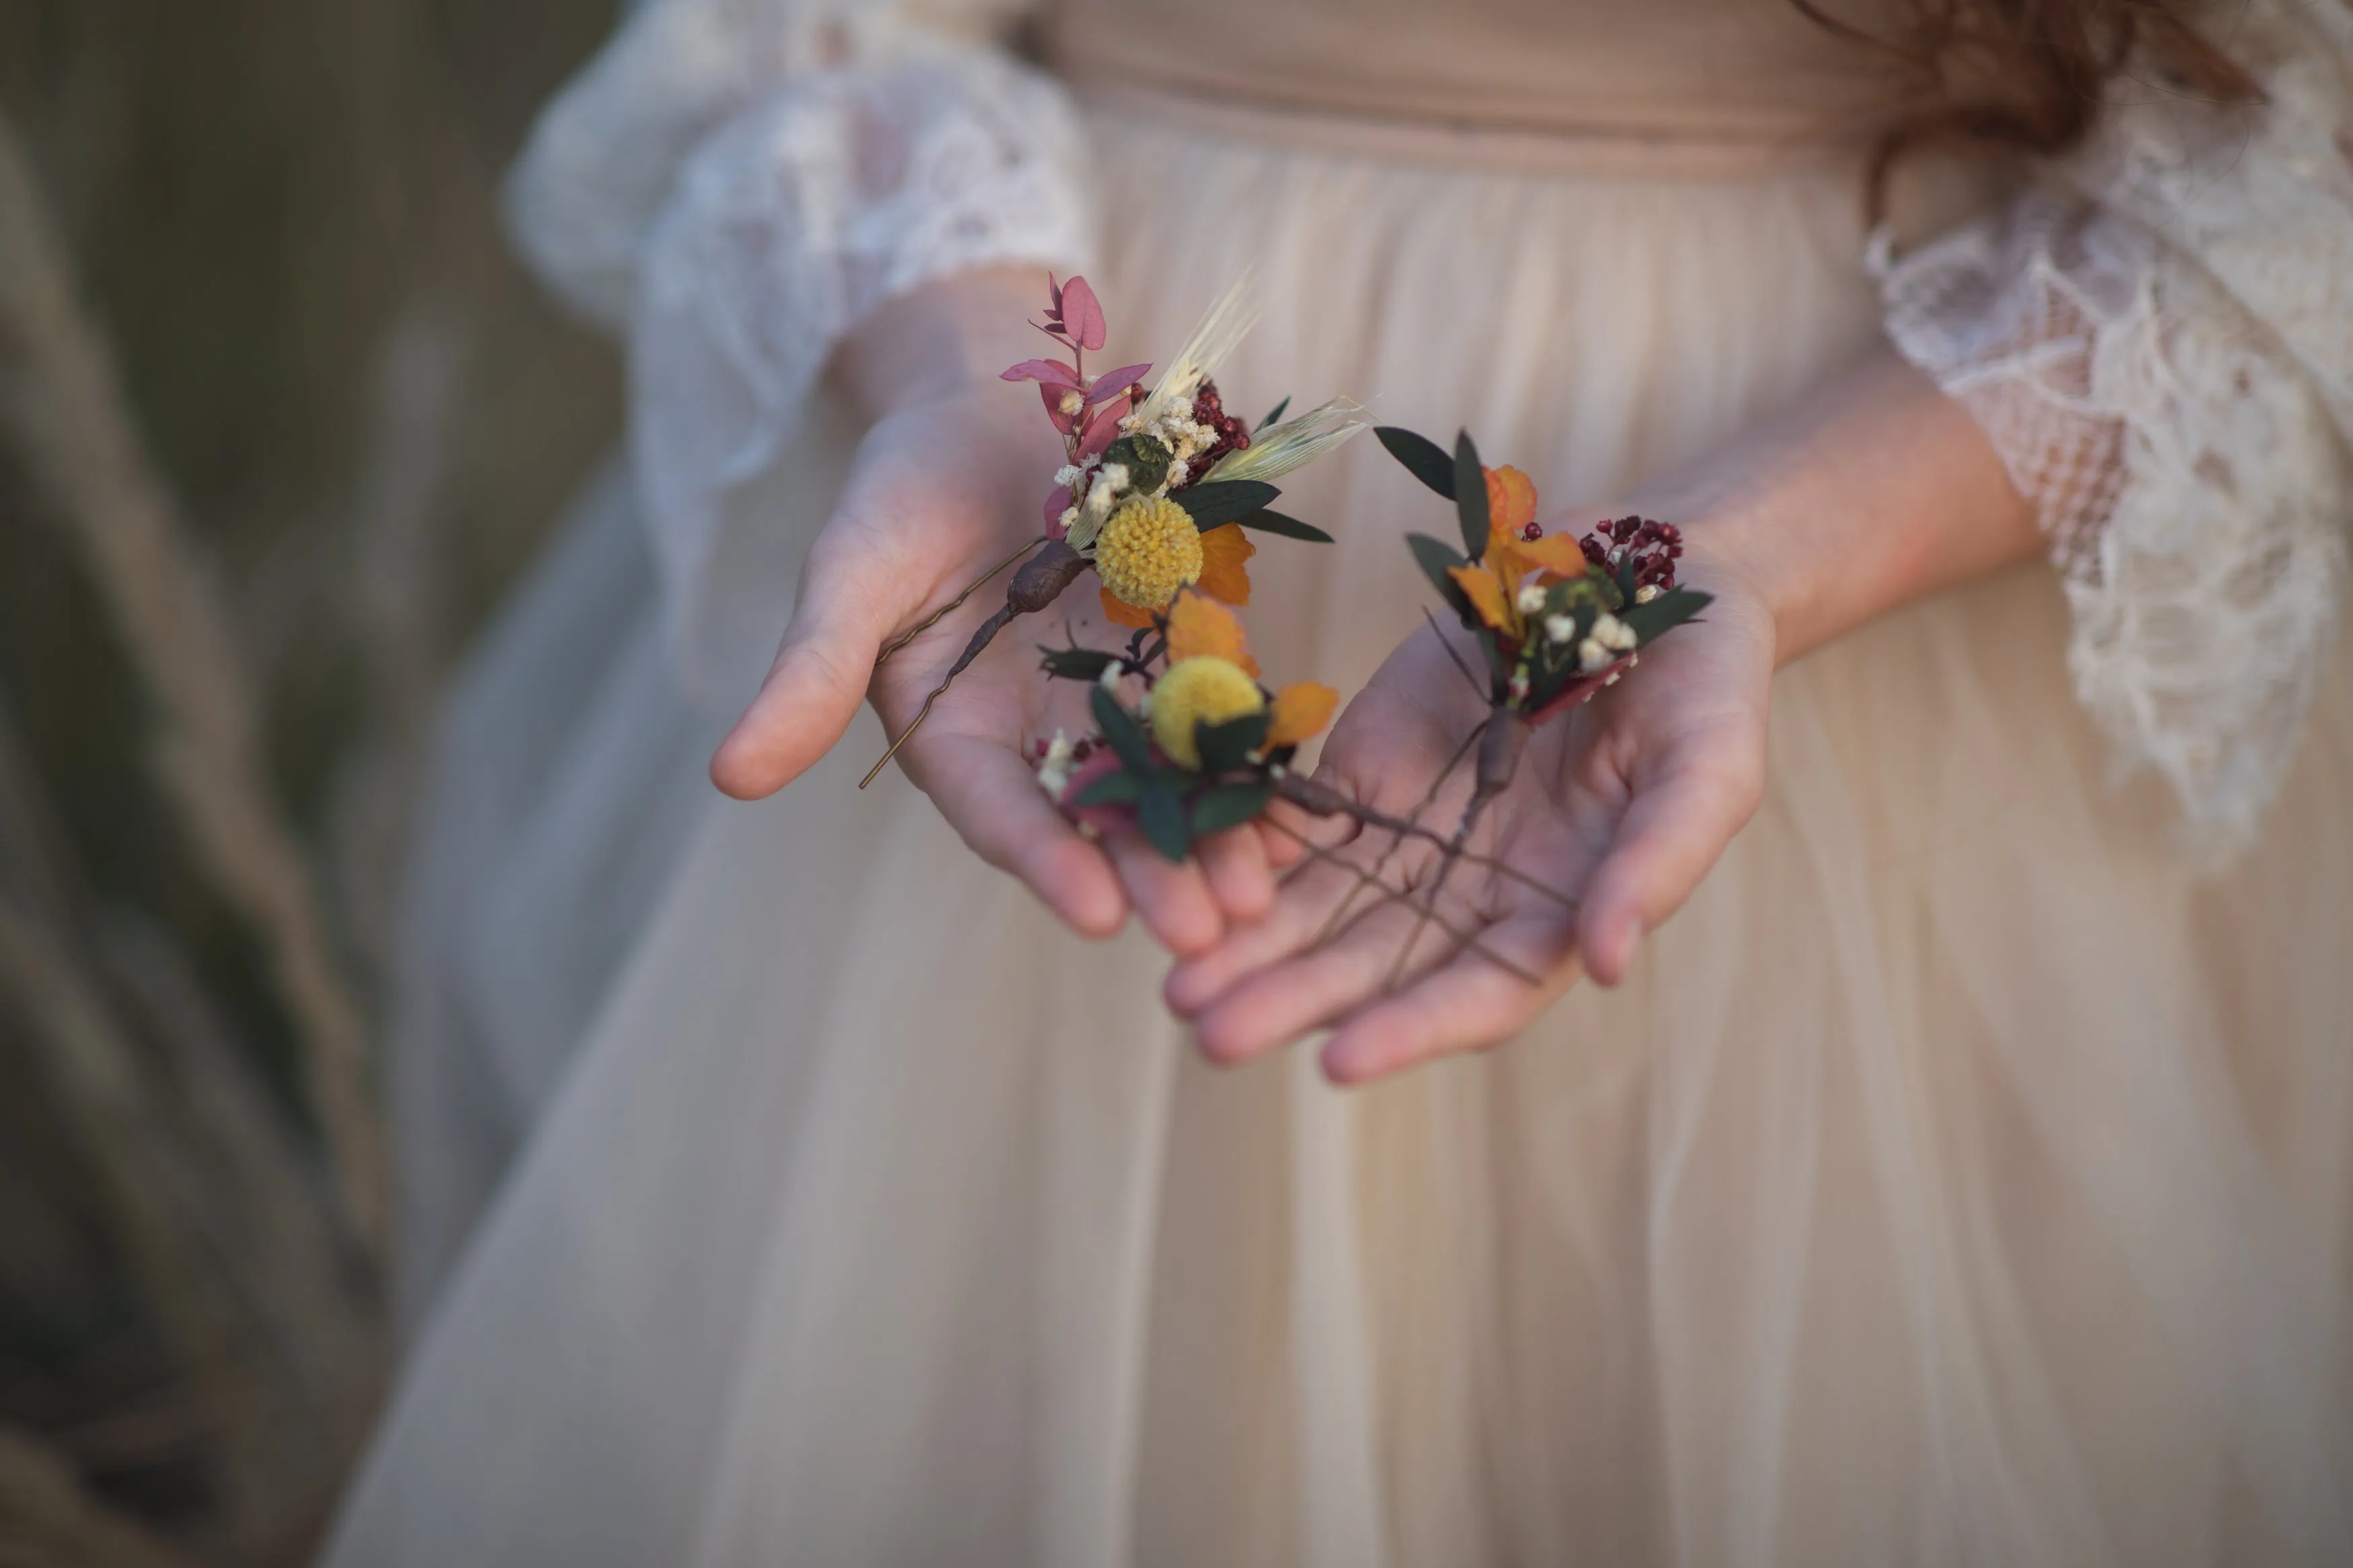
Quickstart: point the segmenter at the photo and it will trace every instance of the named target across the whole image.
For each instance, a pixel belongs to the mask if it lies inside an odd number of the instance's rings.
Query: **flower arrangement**
[[[1454,503],[1463,552],[1426,534],[1407,536],[1417,563],[1473,637],[1486,664],[1487,679],[1464,671],[1491,705],[1480,739],[1476,782],[1455,838],[1464,840],[1489,803],[1507,787],[1531,730],[1615,683],[1638,662],[1641,648],[1704,609],[1711,595],[1677,585],[1674,564],[1683,547],[1674,526],[1636,517],[1619,518],[1573,542],[1567,534],[1546,535],[1535,521],[1537,496],[1534,483],[1514,468],[1486,468],[1468,432],[1460,433],[1452,455],[1409,429],[1383,426],[1376,433],[1386,449],[1429,489]]]
[[[1090,698],[1097,732],[1074,742],[1064,733],[1037,743],[1040,786],[1083,822],[1098,827],[1132,824],[1168,859],[1182,861],[1198,838],[1256,818],[1277,793],[1299,745],[1322,731],[1337,708],[1340,694],[1328,686],[1306,681],[1267,691],[1239,619],[1225,605],[1198,590],[1186,590],[1134,633],[1124,654],[1081,648],[1046,649],[1042,667],[1050,677],[1093,682]],[[1131,708],[1119,695],[1132,678],[1142,684],[1142,702]]]
[[[1082,277],[1059,282],[1049,277],[1049,308],[1035,326],[1069,356],[1029,360],[1007,369],[1000,379],[1037,384],[1047,417],[1063,439],[1066,458],[1044,503],[1043,531],[922,624],[883,647],[878,667],[999,573],[1019,562],[1002,606],[979,626],[917,714],[860,784],[865,788],[928,714],[933,702],[1013,618],[1046,608],[1090,568],[1100,579],[1102,608],[1115,624],[1145,632],[1187,588],[1239,606],[1250,601],[1247,563],[1256,552],[1244,530],[1330,543],[1325,531],[1270,508],[1281,490],[1271,482],[1333,449],[1365,427],[1358,405],[1338,398],[1286,421],[1287,397],[1253,429],[1228,413],[1212,374],[1255,322],[1244,279],[1215,303],[1148,394],[1143,385],[1153,366],[1134,363],[1089,376],[1084,357],[1107,342],[1107,323],[1100,300]]]
[[[1487,705],[1488,714],[1466,737],[1413,814],[1401,818],[1370,811],[1329,788],[1293,776],[1276,781],[1280,795],[1319,816],[1347,815],[1391,837],[1369,868],[1345,861],[1299,837],[1314,858],[1340,866],[1356,880],[1328,918],[1319,942],[1341,928],[1360,893],[1413,907],[1416,918],[1390,968],[1391,987],[1401,978],[1426,926],[1436,925],[1458,944],[1533,984],[1542,980],[1451,925],[1438,911],[1440,896],[1456,863],[1469,861],[1567,907],[1576,900],[1497,858],[1471,851],[1469,838],[1487,806],[1510,785],[1532,730],[1614,684],[1639,661],[1640,650],[1705,607],[1711,596],[1678,586],[1674,569],[1683,543],[1674,526],[1635,517],[1617,519],[1577,539],[1546,532],[1535,520],[1539,499],[1534,483],[1515,467],[1487,468],[1467,432],[1460,434],[1452,455],[1410,430],[1383,426],[1376,434],[1391,455],[1432,490],[1454,504],[1462,551],[1430,535],[1409,534],[1407,541],[1419,565],[1473,638],[1486,668],[1484,679],[1457,658],[1458,668]],[[1475,745],[1472,789],[1451,837],[1424,826],[1419,817]],[[1390,858],[1411,838],[1437,847],[1440,858],[1436,872],[1418,890],[1386,879]]]
[[[1171,861],[1183,861],[1208,835],[1255,821],[1293,841],[1311,858],[1343,868],[1365,889],[1417,906],[1419,922],[1436,924],[1461,945],[1534,984],[1541,979],[1436,914],[1432,904],[1383,880],[1380,871],[1354,865],[1267,810],[1278,799],[1316,816],[1347,816],[1362,826],[1430,842],[1565,903],[1566,897],[1500,860],[1463,849],[1418,823],[1373,809],[1293,770],[1297,748],[1330,724],[1340,693],[1321,683],[1301,682],[1268,691],[1233,611],[1198,591],[1185,591],[1133,636],[1122,653],[1080,647],[1043,648],[1042,669],[1051,678],[1088,682],[1095,730],[1074,739],[1064,731],[1033,743],[1039,785],[1090,832],[1134,829]],[[1122,694],[1141,684],[1141,701],[1131,703]]]

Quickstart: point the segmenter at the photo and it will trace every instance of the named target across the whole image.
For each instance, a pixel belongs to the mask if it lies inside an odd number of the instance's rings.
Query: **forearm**
[[[1005,368],[1051,348],[1029,323],[1044,289],[1040,271],[1028,267],[997,267],[960,274],[892,299],[875,310],[842,341],[830,368],[837,384],[871,419],[994,381]],[[1008,387],[1004,404],[1029,420],[1035,421],[1034,398],[1012,395],[1028,389]]]
[[[1690,556],[1685,575],[1701,587],[1711,572],[1736,574],[1771,609],[1777,626],[1777,662],[1785,664],[1883,613],[2033,556],[2042,546],[2033,509],[2015,489],[1993,446],[1969,414],[1891,350],[1883,347],[1701,462],[1636,489],[1631,508],[1683,524]]]

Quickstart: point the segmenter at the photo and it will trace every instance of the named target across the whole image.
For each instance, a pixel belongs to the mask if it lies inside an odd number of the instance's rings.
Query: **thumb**
[[[835,562],[821,542],[808,558],[797,609],[759,691],[712,756],[709,773],[717,788],[736,799],[757,800],[783,788],[828,752],[855,718],[865,695],[892,613],[883,600],[858,579],[867,574]]]

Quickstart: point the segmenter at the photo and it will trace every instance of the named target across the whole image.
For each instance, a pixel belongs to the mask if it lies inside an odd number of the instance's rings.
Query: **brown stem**
[[[1410,902],[1409,895],[1386,882],[1383,879],[1346,860],[1271,816],[1267,823],[1296,842],[1312,857],[1337,867],[1357,879],[1352,893],[1368,887],[1377,888],[1387,899]],[[1444,918],[1424,910],[1423,913],[1464,949],[1493,963],[1535,986],[1543,984],[1542,978],[1483,944],[1474,934],[1458,929]]]
[[[1528,727],[1519,714],[1504,706],[1493,709],[1483,729],[1478,750],[1474,789],[1420,908],[1420,914],[1392,965],[1387,984],[1393,989],[1402,975],[1425,927],[1433,915],[1444,885],[1488,805],[1508,787],[1527,738]]]
[[[859,784],[861,790],[868,786],[924,721],[936,700],[1006,626],[1019,616],[1044,610],[1087,568],[1089,562],[1065,542],[1058,540],[1047,543],[1017,572],[1008,588],[1006,603],[977,627],[961,654],[927,697],[915,716]]]
[[[1027,542],[1012,554],[976,579],[954,598],[913,627],[892,639],[882,647],[875,661],[877,669],[896,653],[958,608],[988,582],[1045,542],[1042,536]]]
[[[1396,816],[1364,805],[1323,784],[1295,773],[1286,773],[1274,783],[1277,795],[1317,816],[1346,816],[1365,825],[1422,840],[1493,872],[1568,908],[1577,908],[1577,900],[1501,860],[1461,848],[1454,841],[1410,819]]]
[[[1433,805],[1445,784],[1484,732],[1484,722],[1471,729],[1407,818],[1418,826],[1423,814]],[[1347,891],[1314,940],[1319,946],[1339,930],[1363,885],[1359,884]],[[1378,879],[1409,837],[1402,833],[1393,833],[1370,869],[1374,878]]]

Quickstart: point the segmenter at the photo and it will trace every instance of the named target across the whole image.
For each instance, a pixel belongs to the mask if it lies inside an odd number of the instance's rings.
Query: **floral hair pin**
[[[914,717],[860,784],[871,784],[956,678],[1015,617],[1048,608],[1090,568],[1100,578],[1102,608],[1113,622],[1144,632],[1187,587],[1238,605],[1249,603],[1248,561],[1255,552],[1245,529],[1328,543],[1325,531],[1269,508],[1281,492],[1271,481],[1335,448],[1364,427],[1359,406],[1339,398],[1285,422],[1286,397],[1254,430],[1227,412],[1212,374],[1254,323],[1243,279],[1215,303],[1149,394],[1142,384],[1153,367],[1139,363],[1089,376],[1084,356],[1107,342],[1106,318],[1093,290],[1082,277],[1058,284],[1050,278],[1050,308],[1039,326],[1070,358],[1029,360],[1005,371],[1001,379],[1037,383],[1047,416],[1064,440],[1066,459],[1044,504],[1043,531],[928,618],[882,648],[878,667],[1008,567],[1019,563],[1002,605],[983,622]]]
[[[1409,894],[1330,851],[1267,809],[1279,799],[1316,816],[1347,816],[1364,826],[1448,847],[1451,842],[1413,820],[1382,814],[1291,769],[1297,748],[1326,728],[1338,706],[1339,693],[1317,682],[1294,683],[1271,692],[1263,686],[1239,619],[1216,600],[1187,590],[1133,637],[1123,654],[1080,647],[1043,648],[1043,669],[1053,678],[1089,682],[1095,731],[1074,740],[1063,731],[1035,743],[1039,784],[1065,811],[1092,831],[1133,827],[1171,861],[1183,861],[1201,837],[1253,821],[1293,841],[1311,858],[1340,868],[1356,878],[1355,892],[1373,888],[1393,901],[1412,901]],[[1458,943],[1535,984],[1539,978],[1452,925],[1424,903],[1416,921],[1436,923]],[[1506,864],[1452,846],[1451,851],[1556,899],[1561,896]],[[1144,685],[1143,701],[1132,707],[1120,696],[1133,677]]]
[[[1425,534],[1407,536],[1417,563],[1472,635],[1487,666],[1487,679],[1463,671],[1489,703],[1490,715],[1479,732],[1476,782],[1456,837],[1464,840],[1489,803],[1508,786],[1531,730],[1614,684],[1639,661],[1640,649],[1704,608],[1712,596],[1676,585],[1674,563],[1683,550],[1675,527],[1633,516],[1611,521],[1578,540],[1541,531],[1535,485],[1515,468],[1485,468],[1468,432],[1460,433],[1452,456],[1416,432],[1385,426],[1376,432],[1386,449],[1427,487],[1454,503],[1464,552]]]
[[[1468,841],[1487,806],[1510,785],[1533,729],[1593,697],[1637,664],[1641,650],[1705,607],[1711,595],[1677,585],[1674,562],[1683,554],[1680,532],[1672,525],[1630,516],[1609,522],[1578,539],[1546,533],[1535,521],[1538,494],[1526,475],[1514,468],[1486,468],[1469,434],[1460,434],[1452,455],[1415,432],[1384,426],[1376,431],[1386,449],[1429,488],[1454,504],[1463,549],[1419,533],[1407,536],[1415,560],[1473,638],[1485,667],[1484,679],[1456,656],[1457,667],[1489,709],[1424,795],[1425,810],[1466,756],[1476,751],[1472,791],[1452,835],[1444,837],[1409,817],[1377,816],[1309,780],[1288,781],[1283,795],[1324,815],[1345,812],[1393,836],[1372,867],[1343,866],[1357,879],[1326,921],[1321,941],[1339,929],[1361,891],[1415,906],[1417,918],[1391,968],[1391,984],[1402,974],[1425,925],[1437,924],[1459,943],[1534,984],[1539,978],[1464,936],[1437,914],[1438,899],[1455,863],[1467,859],[1565,905],[1575,900],[1494,858],[1469,851]],[[1410,838],[1436,846],[1442,858],[1435,875],[1417,894],[1383,879],[1390,858]]]
[[[1090,697],[1097,732],[1074,742],[1063,733],[1039,743],[1039,784],[1081,820],[1098,827],[1131,824],[1172,862],[1186,859],[1197,839],[1257,818],[1275,795],[1299,744],[1323,731],[1339,704],[1336,689],[1310,681],[1267,691],[1240,621],[1228,607],[1197,591],[1185,591],[1134,636],[1124,655],[1083,648],[1046,649],[1043,668],[1051,677],[1095,683]],[[1130,676],[1141,679],[1144,701],[1132,709],[1118,695]]]

